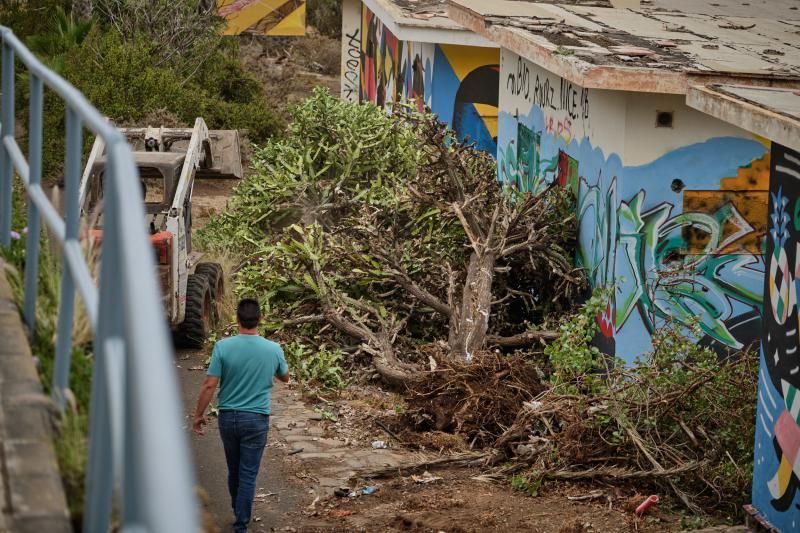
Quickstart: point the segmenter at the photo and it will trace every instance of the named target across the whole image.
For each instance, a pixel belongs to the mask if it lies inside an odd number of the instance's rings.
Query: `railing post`
[[[62,273],[56,347],[56,354],[53,378],[53,395],[58,408],[63,411],[65,404],[65,391],[68,387],[71,362],[72,340],[75,306],[75,285],[72,273],[67,262],[62,260]],[[74,110],[68,106],[66,112],[65,189],[64,197],[65,225],[65,245],[71,241],[78,241],[80,224],[79,215],[79,183],[81,171],[82,147],[82,126],[79,118]]]
[[[36,305],[38,293],[39,254],[40,246],[40,217],[38,208],[34,201],[28,201],[28,213],[26,254],[24,288],[24,317],[32,336],[35,332],[36,322]],[[43,81],[37,76],[31,73],[30,81],[29,155],[29,187],[34,188],[40,186],[42,170],[43,107]]]
[[[114,456],[119,453],[118,446],[123,443],[120,437],[115,438],[113,428],[124,423],[124,414],[118,403],[113,401],[112,395],[124,395],[123,386],[114,379],[115,369],[121,364],[117,359],[125,353],[113,348],[122,343],[116,337],[123,334],[119,300],[115,299],[120,272],[117,255],[113,245],[120,237],[117,219],[114,213],[117,208],[114,192],[116,188],[113,166],[107,165],[103,211],[109,214],[104,218],[103,241],[101,251],[99,308],[109,311],[99,315],[96,336],[96,348],[90,407],[89,454],[86,475],[86,492],[83,529],[84,533],[109,530],[111,518],[115,477],[120,473],[121,468]]]
[[[0,137],[0,246],[10,246],[12,214],[13,172],[13,164],[3,141],[6,136],[14,137],[15,125],[14,100],[15,94],[14,85],[15,55],[13,50],[6,41],[7,30],[2,32],[3,37],[2,52],[2,103]]]

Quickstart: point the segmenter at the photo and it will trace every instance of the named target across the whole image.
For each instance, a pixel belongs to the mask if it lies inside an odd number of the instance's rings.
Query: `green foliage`
[[[48,32],[51,28],[51,15],[59,10],[65,11],[72,2],[66,0],[0,0],[0,24],[11,28],[17,37],[23,40],[30,36]]]
[[[592,344],[592,340],[598,332],[597,315],[608,306],[610,294],[609,290],[595,289],[590,299],[585,302],[578,311],[559,327],[559,336],[545,348],[545,354],[548,358],[553,369],[550,379],[553,385],[560,386],[565,385],[568,389],[585,392],[595,392],[604,388],[603,379],[599,374],[605,367],[604,356],[597,347]]]
[[[63,421],[59,438],[55,440],[55,449],[63,484],[67,495],[70,513],[73,518],[82,516],[84,508],[85,480],[88,455],[88,432],[89,428],[88,415],[84,414],[67,413]]]
[[[341,38],[342,11],[341,0],[307,0],[307,22],[321,33],[333,38]]]
[[[134,31],[145,24],[134,24],[127,31],[111,31],[104,26],[102,17],[92,28],[92,22],[76,22],[62,12],[48,18],[51,29],[28,39],[35,52],[74,85],[104,114],[119,124],[138,124],[146,116],[166,111],[174,115],[185,125],[192,125],[196,117],[203,117],[211,129],[241,129],[254,142],[260,143],[279,131],[281,126],[265,97],[259,82],[238,60],[238,46],[236,40],[220,38],[214,31],[203,40],[195,40],[178,54],[165,53],[163,46],[151,32]],[[46,133],[43,170],[46,178],[57,177],[63,161],[64,104],[53,94],[46,91],[44,127]],[[27,126],[27,84],[19,83],[17,103],[20,121]]]
[[[241,295],[256,295],[262,303],[270,331],[280,329],[283,318],[312,304],[318,296],[302,261],[311,260],[321,265],[327,265],[336,246],[347,247],[350,241],[345,234],[337,234],[334,227],[364,205],[376,210],[400,203],[398,186],[414,172],[417,155],[413,133],[374,106],[344,103],[324,89],[316,89],[313,96],[291,110],[292,121],[284,137],[272,140],[256,151],[253,162],[255,174],[237,186],[225,212],[214,219],[197,234],[202,246],[211,251],[224,250],[251,258],[239,272],[237,292]],[[361,295],[371,283],[383,275],[366,250],[350,250],[353,266],[340,276],[332,275],[329,282]],[[418,231],[431,230],[434,222],[421,221]]]
[[[512,490],[527,493],[529,496],[534,497],[538,496],[540,490],[542,485],[542,478],[533,474],[525,475],[519,474],[511,477],[510,482]]]
[[[342,362],[344,361],[344,353],[339,350],[329,348],[323,345],[316,350],[298,341],[294,341],[285,346],[285,355],[293,378],[302,385],[316,385],[324,389],[335,390],[344,388],[348,383],[343,374]]]
[[[27,44],[31,51],[43,58],[48,66],[58,73],[63,73],[65,57],[67,52],[80,46],[89,34],[94,26],[94,19],[76,21],[73,15],[65,12],[62,8],[58,7],[55,14],[55,26],[54,30],[33,35],[28,39]]]

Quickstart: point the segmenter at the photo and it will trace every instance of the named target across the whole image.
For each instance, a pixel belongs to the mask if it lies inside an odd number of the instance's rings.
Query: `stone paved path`
[[[420,460],[423,456],[403,450],[393,449],[377,449],[355,445],[346,445],[343,441],[333,438],[325,438],[324,422],[318,414],[303,403],[299,392],[280,384],[273,393],[274,412],[271,422],[271,428],[286,445],[287,453],[291,453],[313,477],[313,491],[322,498],[331,495],[334,489],[348,484],[348,480],[361,471],[375,468],[390,467]]]

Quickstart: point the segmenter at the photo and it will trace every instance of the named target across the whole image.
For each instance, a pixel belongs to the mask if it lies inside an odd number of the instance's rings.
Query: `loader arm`
[[[209,161],[211,154],[208,148],[209,138],[209,134],[207,126],[202,118],[197,118],[186,151],[186,156],[177,186],[174,198],[171,206],[171,210],[181,210],[186,203],[187,199],[190,199],[193,188],[195,176],[198,169],[210,167],[213,161]]]

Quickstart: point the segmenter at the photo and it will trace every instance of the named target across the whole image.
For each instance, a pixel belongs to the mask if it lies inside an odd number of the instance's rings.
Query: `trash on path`
[[[201,365],[197,365],[199,366],[194,366],[189,368],[190,371],[198,371],[205,370],[205,366]]]
[[[341,487],[334,490],[334,495],[337,497],[342,497],[355,498],[364,495],[369,495],[373,494],[378,490],[378,486],[366,486],[359,490],[352,490],[346,487]]]
[[[377,440],[372,442],[372,448],[375,449],[384,449],[388,447],[385,441],[379,440]]]
[[[651,507],[659,502],[659,497],[656,495],[651,495],[635,509],[635,514],[641,515]]]
[[[413,475],[411,476],[413,481],[416,483],[425,484],[429,484],[444,479],[439,476],[435,476],[431,475],[427,470],[421,476]]]
[[[300,447],[302,448],[295,449],[289,452],[288,455],[295,455],[300,453],[304,451],[304,448]]]
[[[254,522],[260,522],[262,520],[261,517],[255,517],[254,520]]]
[[[316,505],[320,500],[320,496],[316,496],[312,503],[308,506],[308,509],[314,509]]]
[[[334,517],[338,518],[342,518],[350,515],[355,514],[355,511],[349,510],[342,510],[334,509],[336,510],[331,510],[329,514]]]

